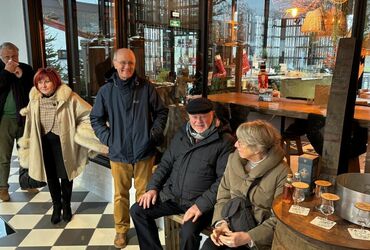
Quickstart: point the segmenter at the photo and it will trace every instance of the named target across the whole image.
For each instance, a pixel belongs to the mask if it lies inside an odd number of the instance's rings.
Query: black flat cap
[[[187,113],[192,114],[203,114],[208,113],[213,110],[213,105],[211,101],[206,98],[198,98],[190,100],[186,107],[186,109]]]

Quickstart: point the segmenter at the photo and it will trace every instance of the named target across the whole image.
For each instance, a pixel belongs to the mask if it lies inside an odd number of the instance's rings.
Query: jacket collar
[[[62,83],[56,91],[56,98],[58,102],[66,102],[70,96],[71,96],[72,92],[71,88],[67,86],[68,85]],[[32,102],[33,101],[40,99],[42,96],[42,94],[34,87],[33,86],[29,94],[29,98]]]
[[[248,176],[247,179],[251,179],[251,180],[264,176],[267,172],[275,167],[283,160],[284,156],[284,152],[281,148],[280,146],[274,146],[268,151],[267,156],[266,158],[255,167],[248,173],[247,173],[245,169],[245,165],[247,164],[247,160],[240,157],[238,151],[237,153],[237,149],[234,154],[234,160],[237,165],[239,165],[239,167],[237,167],[233,170],[240,176]]]

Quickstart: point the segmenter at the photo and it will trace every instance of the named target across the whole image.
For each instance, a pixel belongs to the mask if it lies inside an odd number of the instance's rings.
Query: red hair
[[[35,88],[38,89],[38,82],[47,77],[49,78],[49,79],[53,84],[55,88],[55,90],[62,84],[60,75],[59,74],[55,69],[51,68],[40,68],[36,73],[33,80]]]

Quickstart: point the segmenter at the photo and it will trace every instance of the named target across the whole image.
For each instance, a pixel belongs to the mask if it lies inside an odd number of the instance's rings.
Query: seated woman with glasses
[[[229,156],[227,166],[219,187],[217,197],[213,218],[214,229],[209,239],[203,245],[202,250],[215,249],[248,249],[255,246],[259,249],[270,249],[276,220],[271,211],[272,203],[275,197],[282,193],[287,174],[291,172],[288,166],[284,160],[284,152],[280,145],[280,141],[281,137],[279,133],[270,123],[260,120],[244,123],[239,126],[236,133],[238,139],[235,145],[237,150]],[[237,197],[242,197],[244,202],[247,195],[251,204],[250,213],[255,223],[255,227],[246,231],[233,231],[229,219],[222,216],[224,214],[223,209],[230,200]]]

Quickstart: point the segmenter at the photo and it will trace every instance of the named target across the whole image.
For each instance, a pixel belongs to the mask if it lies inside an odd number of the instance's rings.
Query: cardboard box
[[[310,188],[306,190],[305,194],[307,195],[311,195],[315,187],[314,186],[314,181],[316,180],[319,160],[319,155],[303,154],[298,158],[298,172],[300,173],[302,181],[310,185]]]

